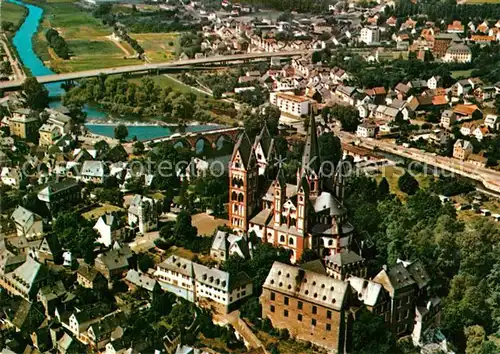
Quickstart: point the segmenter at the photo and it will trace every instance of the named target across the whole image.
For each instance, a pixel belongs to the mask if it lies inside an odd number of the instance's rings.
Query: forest
[[[58,31],[52,28],[48,30],[47,31],[45,35],[48,42],[52,48],[59,57],[63,59],[69,59],[70,57],[69,49],[67,44],[63,37],[61,37]]]

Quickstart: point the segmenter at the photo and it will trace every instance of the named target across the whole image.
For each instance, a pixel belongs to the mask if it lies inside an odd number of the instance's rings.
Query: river
[[[21,61],[31,72],[35,76],[43,76],[55,73],[34,53],[32,38],[37,34],[39,24],[42,19],[44,10],[40,7],[22,2],[18,0],[7,0],[10,2],[28,8],[28,13],[23,23],[16,33],[13,39],[13,44]],[[170,135],[175,132],[175,127],[171,128],[154,125],[143,126],[131,124],[128,127],[130,140],[134,136],[141,140],[156,138]],[[52,99],[50,105],[53,109],[61,105],[60,97],[65,93],[61,87],[61,83],[45,84]],[[114,133],[114,126],[107,124],[105,125],[101,124],[85,123],[91,133],[113,137]],[[97,106],[86,105],[84,109],[89,119],[106,121],[109,116],[108,113]],[[194,132],[214,129],[214,125],[197,125],[186,127],[185,132]]]

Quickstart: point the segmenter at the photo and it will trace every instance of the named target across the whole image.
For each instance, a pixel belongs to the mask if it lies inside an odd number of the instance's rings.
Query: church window
[[[280,237],[280,242],[285,242],[285,237],[286,236],[282,235]]]
[[[333,245],[333,240],[329,240],[328,245],[331,246]]]
[[[288,243],[290,244],[288,245],[294,245],[294,242],[293,238],[290,238]]]
[[[238,196],[238,202],[243,202],[244,198],[243,192],[242,194],[241,192]]]
[[[231,199],[232,201],[236,201],[237,199],[237,194],[236,192],[232,192]]]

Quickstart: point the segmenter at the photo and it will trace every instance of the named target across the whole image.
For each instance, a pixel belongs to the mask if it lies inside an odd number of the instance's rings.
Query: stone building
[[[275,262],[263,286],[263,290],[260,300],[262,307],[262,316],[269,319],[275,328],[287,329],[292,337],[302,340],[307,341],[336,353],[349,352],[351,340],[350,334],[352,324],[352,317],[349,310],[350,291],[348,283],[332,278],[326,275],[298,267]]]

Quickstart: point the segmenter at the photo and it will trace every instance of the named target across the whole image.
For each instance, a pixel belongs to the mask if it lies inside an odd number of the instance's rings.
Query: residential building
[[[109,247],[116,241],[121,241],[121,237],[125,230],[123,226],[121,225],[118,216],[110,213],[103,214],[105,215],[100,216],[93,228],[99,233],[99,238],[95,241]]]
[[[461,139],[459,139],[454,143],[453,157],[462,160],[466,160],[472,152],[473,150],[472,144],[469,141]]]
[[[97,289],[95,290],[104,289],[108,289],[108,281],[97,269],[89,265],[83,264],[78,267],[77,273],[77,283],[81,286],[90,289]]]
[[[54,144],[62,135],[61,130],[58,126],[46,123],[41,126],[38,130],[39,136],[39,145],[42,146],[50,146]]]
[[[138,227],[140,233],[144,234],[145,233],[155,229],[158,227],[158,207],[157,203],[154,199],[150,198],[140,195],[136,194],[131,201],[128,211],[128,222],[131,227]]]
[[[355,299],[369,311],[376,315],[381,316],[388,323],[390,319],[391,305],[390,307],[391,300],[388,292],[384,288],[382,284],[356,276],[349,276],[347,280],[352,289],[354,294],[353,299]]]
[[[429,89],[433,89],[434,90],[438,88],[442,83],[442,78],[439,76],[433,76],[427,80],[427,85]]]
[[[236,275],[232,276],[228,273],[214,268],[210,268],[181,257],[173,255],[157,266],[157,269],[154,274],[160,285],[164,289],[199,305],[199,306],[212,308],[219,313],[227,313],[236,309],[243,300],[252,295],[253,289],[252,281],[245,272],[240,272]]]
[[[500,119],[497,115],[489,114],[488,114],[484,120],[484,125],[491,129],[492,130],[500,131]]]
[[[479,125],[481,126],[476,127],[472,133],[478,141],[482,141],[490,132],[489,131],[489,127],[484,125]]]
[[[42,218],[38,215],[28,210],[21,206],[18,206],[12,214],[11,218],[14,222],[18,236],[23,236],[29,239],[41,236],[43,233],[43,225]]]
[[[463,34],[464,32],[464,27],[461,22],[462,21],[455,20],[450,24],[448,25],[447,30],[448,33],[454,33]]]
[[[472,61],[472,52],[468,46],[462,43],[453,43],[446,51],[443,60],[444,62],[461,63],[468,63]]]
[[[270,97],[270,102],[274,105],[278,106],[281,112],[292,116],[293,117],[299,117],[304,115],[308,116],[311,102],[309,98],[302,96],[297,96],[293,94],[289,93],[279,92],[271,92]]]
[[[456,114],[451,110],[444,110],[441,115],[441,119],[440,124],[443,128],[450,129],[451,129],[451,127],[456,121]]]
[[[80,178],[82,182],[86,183],[91,182],[97,184],[102,184],[109,175],[109,169],[106,164],[102,161],[97,161],[87,160],[83,162],[83,164],[80,173]]]
[[[43,189],[38,193],[38,199],[46,204],[47,208],[52,212],[63,209],[70,206],[75,206],[80,202],[81,198],[81,189],[78,183],[74,180],[70,179],[67,179],[60,182],[51,183]]]
[[[32,142],[36,142],[38,135],[38,130],[39,122],[38,118],[31,116],[32,112],[31,110],[22,108],[23,109],[18,109],[13,112],[13,116],[9,120],[9,124],[10,134],[26,140]]]
[[[419,260],[405,266],[405,263],[398,263],[389,268],[383,269],[373,278],[373,282],[380,283],[389,294],[390,298],[390,317],[387,322],[395,334],[399,336],[412,333],[414,328],[415,312],[415,308],[418,303],[420,292],[428,285],[430,278]]]
[[[2,167],[0,174],[0,179],[2,183],[2,184],[13,187],[14,188],[19,188],[22,177],[18,168],[16,167]]]
[[[0,285],[8,294],[21,297],[29,301],[35,299],[39,289],[48,284],[48,270],[45,265],[39,263],[32,258],[28,256],[24,262],[16,268],[10,272],[0,273]]]
[[[380,40],[380,29],[377,27],[365,27],[361,29],[360,34],[360,41],[364,42],[366,44],[371,44],[378,43]]]
[[[307,341],[336,353],[350,352],[350,337],[348,333],[352,330],[352,317],[349,311],[349,287],[348,283],[332,278],[326,275],[299,267],[288,265],[275,261],[264,284],[260,302],[262,306],[262,317],[270,320],[274,328],[281,329],[287,329],[291,336],[300,340]]]
[[[113,245],[112,249],[98,255],[95,260],[95,267],[98,271],[102,273],[108,281],[122,276],[125,270],[127,270],[129,266],[129,260],[133,254],[128,244],[120,245],[117,241]]]
[[[368,122],[365,121],[357,127],[356,135],[359,137],[367,138],[371,138],[375,137],[376,132],[377,128],[377,125],[372,123]]]
[[[226,261],[231,255],[236,255],[244,259],[250,258],[250,249],[249,242],[245,236],[237,235],[222,231],[218,230],[216,234],[213,241],[210,252],[210,255],[212,258],[221,262]]]
[[[355,87],[340,85],[339,85],[336,90],[335,92],[338,97],[345,102],[346,102],[351,105],[355,105],[356,101],[355,94],[356,96],[357,90]]]
[[[483,115],[481,111],[476,104],[457,104],[453,109],[453,110],[456,115],[458,121],[465,120],[474,120],[481,119]]]

